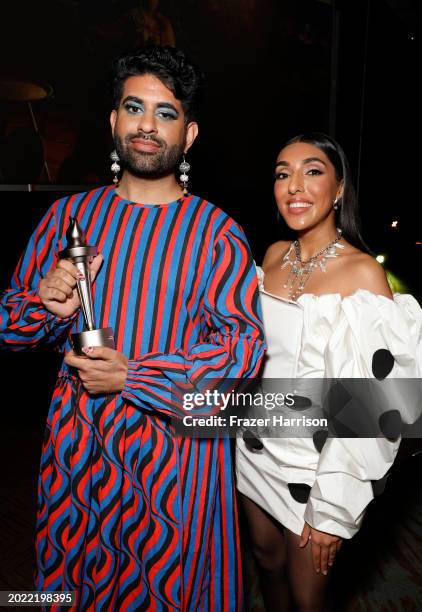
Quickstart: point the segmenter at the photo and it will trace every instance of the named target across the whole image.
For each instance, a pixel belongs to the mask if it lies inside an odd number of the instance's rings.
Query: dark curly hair
[[[204,81],[202,73],[196,65],[188,59],[184,52],[169,46],[160,46],[151,44],[133,52],[128,53],[116,59],[113,65],[112,91],[114,108],[118,109],[122,96],[124,83],[128,77],[150,74],[159,79],[167,88],[171,90],[176,99],[180,100],[185,113],[186,121],[197,120],[203,97]]]

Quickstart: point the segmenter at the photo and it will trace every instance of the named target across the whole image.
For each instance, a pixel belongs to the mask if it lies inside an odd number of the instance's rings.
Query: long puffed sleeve
[[[383,415],[399,415],[399,421],[407,424],[414,423],[420,415],[421,407],[415,394],[405,398],[391,392],[391,378],[421,379],[422,369],[422,311],[414,298],[409,295],[394,295],[394,301],[360,289],[353,296],[343,299],[338,324],[326,348],[326,377],[339,379],[366,378],[377,379],[377,393],[382,395],[382,405],[381,423]],[[393,464],[400,442],[400,429],[394,436],[370,438],[328,438],[321,452],[314,484],[311,490],[304,516],[306,522],[316,529],[345,538],[351,538],[359,529],[366,507],[374,497],[372,481],[381,479]],[[406,385],[397,385],[397,389],[407,389]]]
[[[124,398],[141,408],[158,410],[168,415],[179,417],[185,414],[175,399],[176,389],[186,392],[200,391],[214,385],[215,379],[234,379],[254,377],[258,372],[265,348],[261,311],[255,268],[246,239],[240,227],[233,223],[214,244],[212,267],[208,277],[202,301],[202,339],[186,349],[178,349],[169,354],[151,353],[129,361],[127,381],[122,393]],[[201,408],[196,408],[195,413],[201,413]]]
[[[38,295],[38,285],[43,276],[56,265],[57,227],[56,216],[59,200],[47,212],[31,237],[14,273],[9,286],[2,294],[0,300],[0,348],[17,351],[32,349],[39,345],[56,343],[69,328],[74,320],[75,316],[64,318],[57,317],[45,309]]]

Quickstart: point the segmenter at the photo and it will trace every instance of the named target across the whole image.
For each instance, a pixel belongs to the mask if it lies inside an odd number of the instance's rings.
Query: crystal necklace
[[[322,272],[326,272],[326,258],[334,258],[338,256],[336,249],[345,247],[339,243],[343,232],[338,228],[336,238],[306,261],[302,261],[300,244],[298,240],[293,241],[283,258],[281,268],[290,266],[289,274],[286,282],[283,287],[289,290],[289,299],[296,301],[299,296],[303,293],[305,285],[314,270],[319,267]],[[293,252],[293,259],[289,258]]]

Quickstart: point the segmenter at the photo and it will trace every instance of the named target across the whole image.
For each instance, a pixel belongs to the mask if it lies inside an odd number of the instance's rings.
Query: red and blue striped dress
[[[238,531],[229,439],[196,439],[176,434],[171,417],[181,417],[171,394],[172,384],[196,385],[206,377],[253,377],[258,371],[264,348],[256,273],[242,229],[222,211],[205,200],[191,195],[165,205],[135,204],[119,197],[111,187],[105,187],[59,200],[51,207],[34,233],[0,304],[1,346],[15,351],[53,343],[70,351],[69,333],[83,329],[82,314],[61,320],[44,309],[37,295],[38,282],[57,263],[57,254],[64,246],[69,216],[76,216],[90,243],[97,245],[105,260],[94,284],[94,307],[97,326],[114,328],[117,349],[129,357],[129,373],[122,394],[91,396],[85,392],[75,373],[63,364],[53,393],[42,451],[38,501],[36,590],[76,590],[78,610],[212,610],[217,612],[241,608],[242,590]]]

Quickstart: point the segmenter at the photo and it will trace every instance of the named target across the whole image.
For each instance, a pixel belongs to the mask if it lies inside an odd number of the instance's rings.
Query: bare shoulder
[[[273,263],[280,260],[287,250],[290,244],[290,241],[279,241],[272,244],[267,250],[264,257],[262,265],[263,268],[271,266]]]
[[[389,286],[384,268],[378,263],[373,256],[353,248],[350,253],[344,266],[348,268],[343,271],[348,273],[344,276],[347,287],[346,290],[349,295],[358,289],[365,289],[377,295],[381,295],[391,298],[392,294]]]

